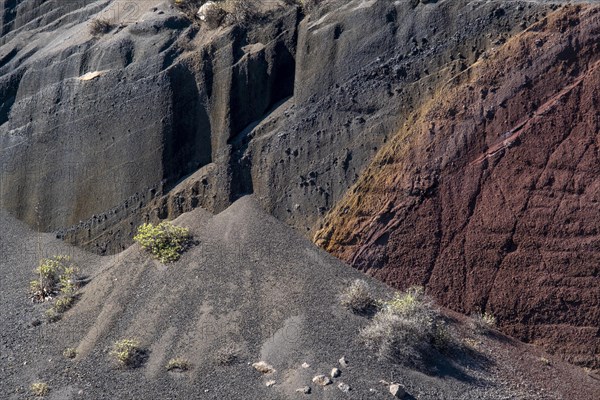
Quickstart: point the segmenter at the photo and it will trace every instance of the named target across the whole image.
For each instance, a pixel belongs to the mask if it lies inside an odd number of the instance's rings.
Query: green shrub
[[[32,301],[39,303],[53,300],[52,307],[45,312],[48,322],[55,322],[59,320],[62,314],[73,306],[77,297],[76,293],[79,288],[78,273],[78,269],[68,256],[60,255],[42,259],[38,267],[35,272],[39,278],[30,282],[30,292]]]
[[[66,296],[62,296],[58,298],[54,301],[53,307],[54,311],[58,314],[61,314],[65,312],[72,307],[75,301],[75,297],[68,295]]]
[[[45,258],[41,260],[39,265],[35,272],[39,278],[30,282],[30,289],[31,297],[34,302],[43,302],[51,299],[59,294],[74,294],[78,288],[77,277],[79,271],[68,256],[55,256],[50,258]]]
[[[35,382],[37,383],[33,383],[30,387],[30,390],[33,395],[38,397],[42,397],[46,396],[49,392],[49,385],[43,382]]]
[[[417,364],[422,361],[424,357],[434,349],[441,349],[447,346],[452,339],[451,335],[445,325],[440,312],[435,308],[432,300],[424,294],[423,288],[413,287],[402,293],[396,294],[392,300],[385,302],[367,326],[360,332],[360,336],[367,346],[375,351],[380,358],[387,359],[398,362],[412,364]]]
[[[157,225],[147,223],[140,226],[134,239],[138,243],[146,250],[150,252],[157,259],[164,263],[174,262],[178,260],[183,252],[188,248],[191,243],[191,236],[188,229],[176,226],[169,222],[163,222]]]
[[[357,279],[340,294],[340,302],[343,306],[348,308],[353,312],[357,314],[367,314],[375,312],[379,306],[378,302],[372,294],[368,284],[363,280]]]
[[[187,371],[190,367],[190,363],[186,359],[180,358],[174,358],[170,360],[169,361],[166,366],[167,371],[175,371],[182,372]]]
[[[418,312],[418,308],[430,307],[432,302],[430,298],[425,295],[422,287],[414,286],[401,293],[396,293],[392,299],[384,303],[384,307],[388,308],[397,313],[406,315]]]
[[[74,348],[66,348],[63,352],[63,356],[66,358],[70,359],[74,359],[77,355],[77,350]]]
[[[140,346],[139,340],[131,339],[123,339],[115,342],[111,354],[116,360],[119,364],[125,367],[132,367],[137,366],[140,362],[143,354],[143,350]]]

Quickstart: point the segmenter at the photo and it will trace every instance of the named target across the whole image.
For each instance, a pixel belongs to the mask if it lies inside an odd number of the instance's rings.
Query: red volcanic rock
[[[493,51],[448,82],[445,89],[407,121],[403,129],[383,148],[353,188],[328,216],[314,241],[361,270],[400,288],[419,283],[444,304],[463,313],[488,310],[496,316],[503,331],[525,341],[540,344],[579,365],[600,368],[600,113],[600,6],[570,6],[561,8]]]

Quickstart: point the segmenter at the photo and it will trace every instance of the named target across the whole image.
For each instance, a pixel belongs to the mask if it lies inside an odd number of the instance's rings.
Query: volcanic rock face
[[[307,231],[340,199],[368,162],[413,109],[430,97],[446,80],[478,59],[482,52],[539,19],[554,6],[519,3],[503,8],[493,4],[463,1],[448,1],[435,4],[357,0],[329,3],[301,23],[298,9],[289,6],[274,10],[269,23],[210,31],[192,25],[168,3],[127,2],[135,7],[124,11],[122,2],[39,2],[3,3],[4,16],[0,73],[0,199],[2,207],[39,229],[59,231],[61,237],[101,253],[119,251],[129,243],[134,227],[144,220],[173,217],[199,206],[218,212],[242,194],[255,192],[268,212],[292,225]],[[110,18],[114,28],[105,35],[93,37],[88,28],[95,18]]]
[[[488,310],[497,316],[504,332],[564,354],[570,361],[597,369],[600,365],[599,243],[600,185],[599,135],[600,129],[600,6],[568,6],[553,13],[489,53],[465,71],[452,78],[441,92],[416,112],[380,152],[356,184],[328,216],[315,241],[361,270],[399,287],[420,284],[443,303],[464,313]]]

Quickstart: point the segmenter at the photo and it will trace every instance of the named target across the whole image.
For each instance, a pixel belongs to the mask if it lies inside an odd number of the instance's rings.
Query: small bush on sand
[[[37,279],[30,282],[31,301],[40,303],[49,300],[59,295],[74,295],[78,288],[78,270],[71,260],[69,256],[53,256],[55,257],[42,259],[38,267],[35,271]]]
[[[496,328],[496,318],[491,313],[486,312],[482,313],[477,313],[472,315],[470,320],[469,325],[473,331],[480,334],[487,333],[491,329]]]
[[[139,341],[132,339],[122,339],[114,343],[113,349],[110,353],[121,366],[126,367],[134,367],[140,364],[144,352],[140,345]]]
[[[413,287],[402,293],[398,293],[392,300],[385,302],[381,308],[366,327],[361,331],[360,336],[367,346],[375,351],[380,358],[408,364],[418,364],[429,353],[434,349],[441,349],[449,343],[451,336],[445,325],[440,313],[434,306],[433,301],[426,295],[421,287]]]
[[[33,395],[38,397],[42,397],[46,396],[49,392],[49,385],[43,382],[35,382],[37,383],[33,383],[30,387],[30,390]]]
[[[72,307],[75,301],[75,297],[71,296],[63,296],[65,297],[60,297],[55,300],[53,306],[53,308],[57,314],[61,314],[65,312]]]
[[[38,303],[49,301],[53,301],[52,307],[45,312],[48,322],[55,322],[59,320],[62,314],[73,306],[77,298],[77,291],[79,288],[79,273],[78,269],[68,256],[53,256],[55,257],[42,259],[38,267],[35,271],[37,279],[30,282],[30,296],[33,302]]]
[[[169,222],[163,222],[157,225],[147,223],[140,226],[134,239],[138,243],[146,250],[150,252],[157,259],[164,263],[174,262],[178,260],[183,252],[188,248],[191,243],[191,236],[188,229],[176,226]]]
[[[109,32],[113,29],[113,24],[107,19],[102,18],[92,19],[89,29],[91,35],[96,36],[105,34]]]
[[[363,280],[357,279],[340,294],[340,302],[343,306],[348,308],[354,313],[363,315],[373,313],[378,309],[378,302],[372,294],[368,284]]]
[[[77,350],[74,348],[66,348],[63,352],[63,356],[66,358],[70,359],[74,359],[77,355]]]
[[[169,361],[166,366],[167,371],[176,372],[184,372],[190,369],[190,364],[188,360],[181,358],[174,358],[170,360]]]

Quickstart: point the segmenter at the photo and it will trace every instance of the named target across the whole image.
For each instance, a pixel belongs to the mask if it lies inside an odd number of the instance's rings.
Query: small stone
[[[348,384],[341,382],[337,385],[338,389],[345,393],[348,393],[350,390],[350,386]]]
[[[305,394],[310,394],[311,392],[311,388],[308,386],[304,386],[304,387],[296,389],[296,393],[297,392]]]
[[[266,386],[269,387],[271,387],[275,385],[276,383],[276,381],[274,380],[270,380],[266,382]]]
[[[269,364],[264,361],[261,361],[253,364],[252,363],[252,367],[256,369],[258,371],[264,374],[267,374],[275,372],[275,369]]]
[[[330,374],[332,378],[336,378],[340,376],[341,375],[341,371],[337,368],[333,368]]]
[[[301,365],[303,366],[301,367],[306,369],[310,367],[311,366],[307,363],[305,362]]]
[[[390,392],[394,397],[399,398],[403,398],[406,394],[406,392],[403,386],[399,384],[393,383],[395,384],[391,384],[389,388]]]
[[[312,380],[312,382],[321,386],[325,386],[330,384],[333,383],[331,379],[325,375],[316,375]]]
[[[338,360],[339,364],[343,367],[347,367],[348,364],[346,359],[344,355],[343,357]]]

